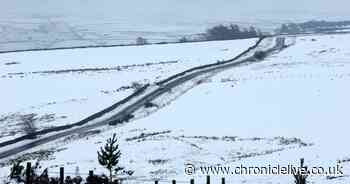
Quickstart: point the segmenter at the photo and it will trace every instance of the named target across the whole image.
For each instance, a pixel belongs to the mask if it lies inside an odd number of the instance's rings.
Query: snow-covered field
[[[185,0],[154,0],[143,2],[132,0],[123,3],[109,0],[103,2],[90,0],[79,1],[63,0],[59,2],[38,0],[33,0],[26,2],[19,0],[5,1],[1,4],[0,19],[0,51],[5,51],[23,49],[34,49],[94,45],[127,44],[134,43],[137,37],[144,37],[151,42],[176,41],[183,36],[192,36],[199,33],[203,33],[206,29],[219,24],[237,24],[243,27],[255,26],[265,31],[271,32],[283,23],[300,22],[311,20],[346,20],[350,17],[349,12],[343,2],[331,2],[315,0],[304,1],[282,2],[278,0],[270,0],[266,2],[260,2],[255,0],[237,1],[231,1],[223,0],[198,2]]]
[[[73,123],[76,122],[117,102],[133,92],[132,83],[137,82],[141,84],[153,83],[189,68],[231,58],[237,55],[247,48],[255,43],[256,39],[223,42],[197,43],[162,45],[157,45],[126,47],[102,48],[32,52],[0,54],[0,80],[3,87],[2,89],[0,113],[1,141],[22,135],[23,122],[33,119],[38,129]]]
[[[89,132],[78,134],[34,149],[26,157],[39,156],[43,167],[49,167],[49,173],[56,174],[59,166],[65,166],[67,173],[74,173],[78,165],[83,176],[92,168],[96,173],[107,172],[97,164],[97,150],[114,132],[118,135],[122,152],[121,165],[135,171],[131,183],[153,183],[153,179],[160,178],[167,181],[175,179],[180,183],[195,177],[199,182],[204,180],[203,176],[186,176],[184,172],[185,164],[190,163],[198,167],[218,164],[229,166],[257,166],[298,164],[299,158],[305,158],[307,166],[335,166],[339,159],[344,167],[345,177],[330,180],[323,176],[313,176],[308,179],[315,183],[349,183],[350,165],[348,161],[350,157],[350,151],[347,144],[349,126],[348,122],[350,67],[350,35],[299,36],[294,45],[269,57],[262,62],[230,69],[208,79],[154,114],[111,129],[107,128],[99,129],[104,133]],[[186,68],[229,58],[237,54],[253,44],[255,40],[234,41],[187,44],[77,50],[69,51],[35,52],[0,55],[1,76],[0,80],[5,93],[1,100],[3,104],[0,111],[7,117],[12,114],[23,114],[36,113],[40,117],[46,114],[55,114],[55,120],[45,124],[63,124],[73,122],[119,100],[132,91],[117,92],[112,91],[135,81],[150,82],[157,81]],[[110,67],[161,61],[178,61],[173,63],[143,67],[136,66],[120,71],[111,70],[95,72],[78,72],[34,73],[38,71],[103,67]],[[226,176],[229,183],[292,183],[293,176]],[[18,119],[0,118],[3,132],[7,133],[12,126],[18,132]],[[9,170],[5,167],[0,170],[2,177]],[[51,149],[42,156],[40,152]],[[5,65],[11,62],[18,62],[18,64]],[[108,95],[100,91],[109,91]]]

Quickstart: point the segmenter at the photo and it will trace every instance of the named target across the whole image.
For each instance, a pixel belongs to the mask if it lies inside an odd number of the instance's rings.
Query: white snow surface
[[[97,163],[96,152],[114,132],[118,135],[122,152],[121,165],[135,171],[133,178],[126,183],[154,183],[153,179],[160,178],[167,182],[175,178],[181,183],[194,177],[197,183],[205,181],[203,176],[186,176],[184,172],[185,164],[190,163],[198,167],[212,165],[238,166],[242,164],[246,166],[257,166],[298,164],[299,158],[305,158],[306,166],[336,166],[337,160],[344,160],[342,164],[345,177],[330,180],[323,176],[310,176],[309,181],[319,184],[349,183],[350,165],[348,161],[350,157],[350,151],[347,145],[348,133],[349,108],[350,52],[350,34],[338,35],[306,36],[296,38],[296,44],[257,63],[233,68],[218,74],[193,88],[164,108],[151,115],[114,128],[104,128],[102,134],[81,137],[74,141],[66,139],[33,149],[32,151],[53,148],[66,148],[55,153],[40,163],[45,167],[50,167],[49,172],[53,174],[58,170],[57,166],[65,166],[67,172],[73,173],[79,165],[81,175],[87,174],[88,170],[93,169],[96,173],[107,172]],[[293,176],[236,176],[226,176],[227,183],[260,183],[264,184],[293,183]],[[8,168],[4,166],[0,172],[4,176]],[[228,42],[219,42],[224,48]],[[188,55],[189,60],[194,61],[193,55]],[[220,51],[222,57],[227,52]],[[219,181],[220,176],[212,179]],[[188,45],[176,45],[180,47]]]
[[[223,41],[204,43],[195,43],[160,45],[153,45],[133,47],[98,48],[86,49],[64,50],[0,54],[0,80],[3,87],[0,99],[3,104],[0,108],[0,125],[4,134],[0,140],[10,139],[13,135],[18,136],[22,134],[21,127],[27,114],[35,113],[36,125],[39,129],[66,124],[74,123],[119,101],[134,91],[134,89],[120,89],[124,87],[131,86],[134,81],[142,84],[151,83],[162,80],[172,75],[190,68],[197,66],[233,58],[255,43],[256,39],[247,39],[249,40]],[[97,71],[83,69],[103,69]]]

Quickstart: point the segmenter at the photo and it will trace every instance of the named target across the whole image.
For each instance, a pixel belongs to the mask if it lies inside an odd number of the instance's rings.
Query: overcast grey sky
[[[350,12],[348,8],[350,5],[350,0],[123,0],[52,0],[1,0],[0,13],[0,18],[17,17],[25,17],[34,15],[39,16],[53,16],[76,17],[94,17],[117,18],[121,17],[125,19],[129,18],[132,20],[140,17],[156,19],[165,19],[171,17],[176,17],[180,19],[193,18],[201,20],[208,19],[218,20],[219,19],[226,20],[234,18],[247,17],[249,18],[269,16],[277,19],[281,18],[286,19],[292,19],[301,17],[327,19],[333,19],[346,18],[350,17]]]

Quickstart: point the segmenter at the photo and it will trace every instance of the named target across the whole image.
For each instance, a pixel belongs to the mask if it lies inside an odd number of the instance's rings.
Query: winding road
[[[199,67],[195,70],[187,70],[191,72],[182,72],[183,76],[178,74],[163,81],[163,83],[158,83],[158,88],[149,92],[145,92],[142,97],[127,106],[114,115],[102,121],[99,121],[93,124],[84,125],[54,132],[49,132],[45,135],[33,140],[31,139],[24,139],[16,141],[7,141],[7,143],[1,143],[0,159],[3,159],[9,157],[38,146],[73,134],[83,132],[94,129],[100,127],[108,125],[112,122],[120,122],[124,120],[126,116],[131,114],[145,106],[145,104],[154,100],[158,97],[168,92],[172,89],[184,83],[204,74],[207,74],[211,72],[219,71],[238,66],[242,64],[250,63],[260,61],[255,56],[256,49],[259,45],[265,38],[261,38],[256,44],[248,49],[237,57],[233,59],[218,63],[205,66]],[[267,55],[279,50],[283,49],[285,47],[284,42],[276,38],[276,42],[274,46],[266,50],[265,51]],[[29,140],[29,143],[21,142],[24,140]]]

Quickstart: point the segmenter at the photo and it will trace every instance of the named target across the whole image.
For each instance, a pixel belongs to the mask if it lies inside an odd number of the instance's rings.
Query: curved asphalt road
[[[259,61],[253,56],[252,56],[238,62],[233,62],[221,64],[204,69],[181,77],[165,84],[133,103],[128,106],[115,115],[106,120],[93,124],[67,130],[60,132],[38,139],[26,144],[17,146],[5,151],[0,152],[0,159],[2,159],[19,153],[32,148],[49,142],[58,139],[75,133],[87,131],[98,127],[107,125],[111,122],[122,119],[126,116],[125,115],[131,114],[137,110],[145,106],[146,103],[151,101],[155,99],[159,96],[169,91],[173,88],[182,84],[194,78],[207,73],[225,69],[233,67],[240,65],[244,63],[254,62]],[[277,43],[274,48],[266,51],[270,53],[283,47]]]

